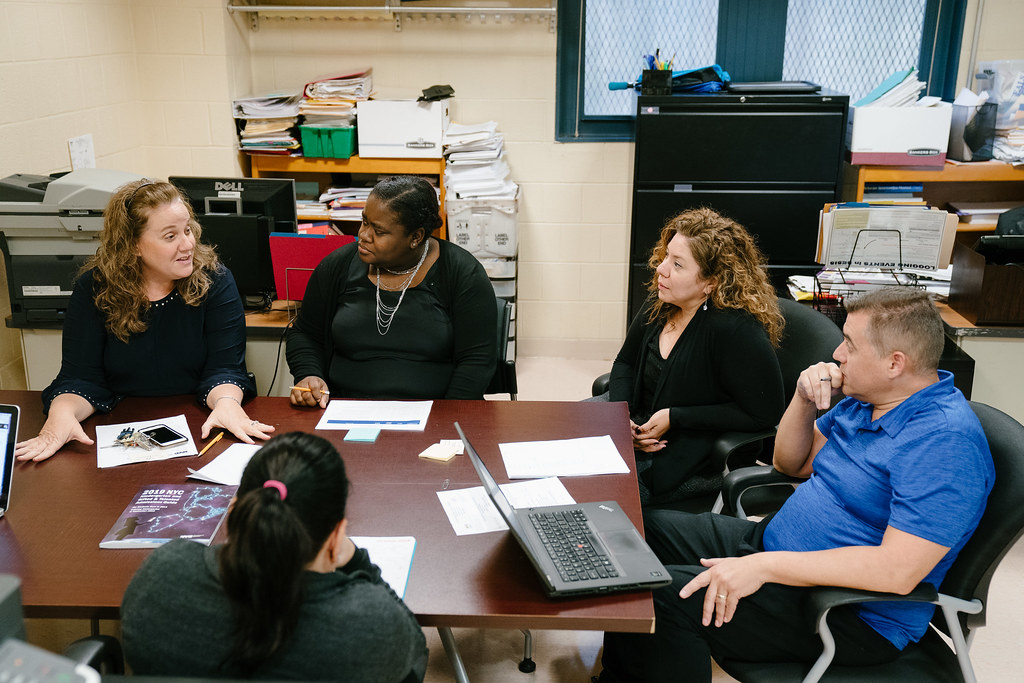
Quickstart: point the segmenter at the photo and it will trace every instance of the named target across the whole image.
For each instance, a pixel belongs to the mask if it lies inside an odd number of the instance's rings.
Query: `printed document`
[[[423,431],[432,407],[432,401],[372,401],[350,400],[331,400],[328,405],[315,429],[322,430],[341,430],[375,428],[385,430]]]
[[[512,479],[518,479],[561,476],[585,476],[603,474],[629,473],[628,467],[608,435],[601,436],[547,441],[519,442],[499,444],[508,477]]]
[[[404,598],[416,544],[415,538],[410,536],[400,537],[366,537],[352,536],[350,538],[356,546],[367,550],[370,560],[380,568],[382,578],[400,598]]]
[[[110,425],[96,425],[97,468],[105,468],[134,463],[163,460],[178,457],[197,455],[198,452],[184,414],[177,416]],[[186,437],[186,442],[164,448],[153,446],[148,450],[141,446],[126,446],[118,444],[117,440],[120,434],[129,428],[136,432],[160,424],[165,425]]]
[[[254,454],[261,448],[261,444],[252,444],[238,443],[232,445],[206,465],[198,470],[188,468],[190,473],[186,478],[196,479],[224,485],[239,485],[242,474],[246,466]]]
[[[438,491],[437,495],[457,536],[507,530],[507,526],[491,499],[481,485],[473,488]],[[538,507],[572,504],[576,502],[558,479],[554,477],[499,485],[513,507],[517,508]]]

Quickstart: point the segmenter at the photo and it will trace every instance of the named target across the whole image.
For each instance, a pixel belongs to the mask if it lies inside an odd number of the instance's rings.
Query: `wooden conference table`
[[[352,483],[347,513],[351,535],[414,536],[418,542],[404,600],[423,626],[438,626],[443,638],[450,627],[593,630],[652,632],[654,617],[650,592],[631,592],[582,598],[554,599],[546,597],[536,573],[509,532],[456,536],[437,498],[436,491],[480,485],[468,458],[461,456],[445,463],[420,459],[416,454],[440,438],[458,438],[452,425],[457,419],[499,483],[507,481],[498,442],[558,439],[609,434],[632,471],[628,474],[565,478],[562,482],[577,501],[617,500],[638,527],[642,527],[627,409],[624,403],[517,402],[501,401],[435,401],[425,432],[383,431],[373,444],[343,442],[344,431],[319,431],[341,451]],[[99,542],[140,487],[149,484],[186,482],[187,467],[199,468],[236,441],[225,437],[201,458],[179,458],[98,470],[95,447],[72,442],[54,457],[41,463],[15,465],[10,509],[0,523],[0,571],[21,577],[25,617],[117,619],[124,590],[149,550],[99,550]],[[95,425],[163,418],[184,413],[196,441],[208,412],[200,409],[192,397],[125,399],[110,415],[94,415],[85,424],[86,433],[95,437]],[[283,431],[314,431],[322,411],[293,408],[286,398],[258,398],[245,405],[248,414]],[[19,439],[37,434],[43,420],[39,392],[0,391],[0,403],[14,403],[22,408]]]

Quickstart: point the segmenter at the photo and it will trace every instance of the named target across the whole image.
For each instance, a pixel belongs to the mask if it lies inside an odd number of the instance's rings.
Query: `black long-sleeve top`
[[[375,318],[375,286],[368,278],[368,266],[357,257],[356,244],[345,245],[325,258],[312,274],[293,328],[287,332],[287,362],[296,381],[311,375],[326,380],[333,398],[422,399],[480,399],[494,373],[497,356],[495,293],[481,264],[469,252],[445,240],[438,240],[439,256],[421,283],[408,289],[386,335],[379,335]],[[393,306],[400,295],[396,292],[381,291],[385,303]]]
[[[736,309],[718,309],[709,305],[708,310],[699,309],[672,348],[653,387],[644,385],[649,354],[652,343],[656,351],[662,323],[648,324],[646,306],[632,321],[611,373],[610,400],[628,402],[632,418],[640,425],[658,410],[668,407],[671,427],[662,438],[668,442],[666,448],[650,456],[653,468],[649,476],[649,485],[654,493],[670,491],[703,466],[718,434],[728,431],[753,431],[776,426],[784,411],[785,402],[782,378],[777,359],[763,326],[748,312]]]
[[[123,342],[106,329],[104,314],[96,307],[93,292],[93,270],[87,271],[75,282],[63,327],[61,370],[42,396],[45,411],[57,395],[71,393],[82,396],[99,411],[108,412],[125,396],[159,396],[195,394],[199,403],[205,406],[208,394],[216,386],[229,383],[242,388],[245,399],[255,394],[255,386],[247,374],[245,363],[245,327],[244,310],[232,274],[223,266],[212,274],[212,283],[204,299],[196,306],[188,306],[175,289],[160,301],[152,302],[146,319],[147,329]]]

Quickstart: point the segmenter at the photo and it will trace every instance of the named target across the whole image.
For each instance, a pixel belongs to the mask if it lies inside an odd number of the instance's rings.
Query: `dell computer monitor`
[[[170,177],[169,181],[181,189],[190,202],[197,220],[202,227],[202,240],[216,248],[219,257],[232,272],[240,293],[249,308],[268,304],[274,293],[274,283],[269,244],[270,232],[296,232],[297,217],[294,179],[269,178]]]

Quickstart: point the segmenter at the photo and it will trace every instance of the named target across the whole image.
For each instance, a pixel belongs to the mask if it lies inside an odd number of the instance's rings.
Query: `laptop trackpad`
[[[603,533],[601,537],[612,555],[617,555],[627,553],[647,552],[647,547],[645,542],[635,529],[625,530]]]

